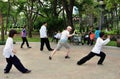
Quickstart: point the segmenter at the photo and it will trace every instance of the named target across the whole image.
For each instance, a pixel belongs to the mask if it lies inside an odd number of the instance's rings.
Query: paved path
[[[2,50],[4,46],[0,46],[0,52],[1,50],[0,57],[0,79],[119,79],[120,77],[120,48],[114,47],[104,47],[104,49],[103,49],[106,53],[107,54],[106,58],[104,62],[104,65],[100,66],[96,64],[99,58],[97,57],[95,57],[89,61],[84,64],[80,66],[77,66],[76,63],[79,59],[88,54],[92,47],[86,46],[75,46],[71,45],[71,55],[70,53],[71,58],[69,59],[64,59],[65,53],[65,48],[63,48],[55,54],[52,61],[48,60],[48,57],[50,54],[49,50],[48,52],[45,46],[44,52],[43,50],[42,53],[39,49],[39,42],[37,43],[31,43],[29,44],[33,47],[30,49],[28,49],[25,45],[23,49],[20,48],[20,43],[15,44],[15,48],[17,49],[17,55],[20,59],[25,67],[32,70],[32,72],[28,74],[23,74],[19,72],[16,68],[12,67],[11,71],[9,74],[5,74],[4,75],[3,70],[6,64],[4,57],[2,55]],[[53,48],[57,46],[55,45],[57,44],[53,43],[51,44]]]

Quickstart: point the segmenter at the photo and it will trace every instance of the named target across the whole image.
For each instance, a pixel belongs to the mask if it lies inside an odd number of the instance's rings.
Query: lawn
[[[38,35],[33,35],[33,37],[31,38],[27,38],[29,42],[40,42],[40,36]],[[116,41],[111,41],[106,45],[109,46],[117,46]],[[23,40],[21,39],[20,35],[17,35],[16,38],[14,38],[15,41],[20,42]],[[49,38],[51,42],[52,39],[53,38]]]
[[[40,42],[40,36],[38,35],[33,35],[32,38],[27,37],[28,41],[31,42]],[[14,41],[19,42],[21,42],[22,41],[21,36],[20,34],[17,34],[14,39]]]
[[[27,38],[29,42],[40,42],[40,38],[39,34],[35,34],[35,36],[34,34],[32,38],[28,38],[27,36]],[[17,42],[22,42],[21,36],[22,35],[18,34],[14,37],[14,41]],[[109,46],[117,46],[116,41],[111,41],[106,45]],[[49,38],[51,42],[52,39],[53,38]],[[8,36],[5,36],[5,40],[7,37]]]

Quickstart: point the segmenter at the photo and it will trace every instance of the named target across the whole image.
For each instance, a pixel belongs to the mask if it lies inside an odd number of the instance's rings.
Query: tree
[[[11,8],[10,4],[10,0],[8,0],[8,5],[7,9],[8,7],[7,12],[6,23],[5,34],[7,34],[7,29],[9,22],[8,20],[10,12],[10,6]]]
[[[3,25],[4,21],[3,23],[3,17],[1,11],[0,12],[0,19],[1,31],[1,41],[4,41],[4,23]]]
[[[34,23],[38,15],[39,15],[39,7],[40,7],[40,4],[41,3],[40,0],[24,0],[25,1],[21,0],[21,1],[18,1],[18,2],[16,1],[16,2],[13,2],[18,5],[17,7],[18,7],[18,10],[19,12],[23,12],[26,18],[26,21],[24,23],[25,23],[25,25],[29,26],[27,28],[28,28],[28,35],[29,37],[32,37],[33,26],[34,26]],[[17,3],[16,3],[17,2]]]
[[[62,0],[62,4],[65,11],[66,11],[67,21],[68,25],[72,26],[72,28],[74,28],[73,25],[72,17],[73,9],[74,4],[75,0]]]
[[[3,42],[5,40],[4,37],[4,20],[3,16],[5,16],[6,12],[6,5],[5,7],[6,3],[2,1],[0,1],[0,20],[1,32],[1,41]]]
[[[89,30],[90,26],[93,26],[94,25],[94,18],[98,16],[96,14],[98,14],[97,10],[95,9],[95,6],[98,4],[96,2],[94,2],[94,0],[79,0],[75,2],[75,6],[77,6],[78,7],[79,15],[78,15],[80,19],[79,24],[80,26],[79,26],[79,30],[80,32],[85,32]],[[97,8],[98,9],[98,8]]]
[[[120,30],[119,23],[120,23],[119,21],[119,17],[120,17],[120,10],[119,7],[120,7],[120,0],[105,0],[106,8],[108,12],[107,14],[111,16],[107,16],[108,18],[110,18],[109,22],[110,21],[109,24],[111,24],[113,28],[115,27],[115,29],[116,29],[118,34],[120,33],[119,29]],[[116,26],[116,27],[115,27]]]

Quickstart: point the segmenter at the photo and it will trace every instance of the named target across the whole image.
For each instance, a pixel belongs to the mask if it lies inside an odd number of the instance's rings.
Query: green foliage
[[[5,45],[6,42],[4,41],[0,41],[0,45]]]
[[[6,41],[7,40],[3,41],[0,40],[0,45],[5,45]],[[15,40],[14,42],[13,40],[13,44],[16,44]]]
[[[8,19],[8,24],[5,24],[6,21],[4,21],[5,27],[6,29],[6,25],[9,26],[8,28],[9,29],[9,27],[16,27],[20,27],[26,23],[26,24],[30,22],[26,19],[30,19],[30,17],[33,21],[32,25],[30,26],[34,26],[34,29],[38,31],[43,23],[44,21],[48,22],[48,32],[51,33],[59,30],[62,31],[66,26],[65,27],[63,23],[66,23],[62,20],[64,19],[59,18],[59,16],[62,17],[61,12],[63,11],[63,7],[62,2],[61,0],[57,0],[57,2],[58,3],[54,3],[56,0],[23,0],[8,0],[11,2],[3,2],[3,0],[0,0],[0,10],[2,13],[4,18],[2,19],[6,20],[6,17],[8,12],[9,4],[10,6],[10,10]],[[75,0],[75,5],[79,10],[79,14],[76,16],[80,17],[82,27],[78,25],[77,27],[75,26],[74,28],[78,29],[77,31],[79,32],[79,29],[84,28],[82,29],[87,29],[89,28],[85,26],[91,25],[93,24],[96,28],[100,19],[100,6],[99,1],[101,0]],[[120,16],[120,9],[119,9],[120,4],[120,0],[104,0],[104,4],[106,5],[104,9],[107,11],[103,12],[104,14],[105,12],[105,18],[107,18],[105,23],[108,23],[108,26],[112,28],[112,29],[114,28],[116,29],[116,27],[115,23],[118,23],[116,22],[116,18]],[[117,31],[115,30],[113,30],[105,33],[108,34],[113,34],[120,33],[119,29],[120,27],[119,24]],[[33,1],[33,8],[34,8],[31,13],[30,10],[27,9],[31,9],[32,5],[32,1]],[[115,7],[119,8],[117,9],[119,11],[111,10],[115,8]],[[70,3],[70,0],[67,0],[68,4]],[[94,19],[94,22],[90,21],[90,20]],[[119,13],[118,14],[116,17],[115,13]],[[33,13],[33,15],[29,15],[32,13]],[[91,14],[92,16],[94,18],[91,18]],[[117,22],[120,24],[120,21]],[[20,14],[23,13],[22,15]],[[78,21],[77,23],[79,23]],[[55,16],[57,17],[54,17]],[[113,17],[115,18],[112,18]],[[14,26],[15,25],[17,26]]]
[[[110,31],[104,32],[109,35],[112,34],[117,34],[117,31],[116,30],[112,30]]]
[[[8,6],[6,2],[0,1],[0,11],[3,12],[1,13],[5,15],[7,12],[7,8]]]
[[[47,19],[48,25],[48,29],[51,31],[55,31],[54,32],[58,31],[62,31],[65,27],[63,23],[64,23],[63,20],[64,19],[58,18],[60,19],[54,18],[49,18]],[[55,30],[53,30],[53,29],[54,29]]]
[[[118,34],[120,33],[120,31],[116,29],[111,29],[113,30],[107,30],[109,31],[103,30],[101,31],[109,35],[111,35],[115,34],[113,35]]]
[[[115,4],[120,4],[120,0],[105,0],[107,10],[108,9],[109,10],[115,7]]]
[[[47,30],[48,28],[48,32],[51,36],[52,34],[53,33],[58,31],[62,31],[65,27],[63,23],[64,23],[63,19],[59,18],[58,19],[53,17],[49,18],[41,18],[43,19],[39,18],[38,17],[38,21],[37,19],[34,26],[35,29],[39,30],[43,23],[43,22],[47,22],[48,23]]]
[[[117,46],[117,45],[116,41],[111,41],[106,45],[109,46]]]

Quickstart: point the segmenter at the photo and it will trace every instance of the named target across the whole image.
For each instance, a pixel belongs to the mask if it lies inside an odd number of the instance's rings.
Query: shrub
[[[0,45],[5,45],[6,42],[4,41],[0,41]]]
[[[0,45],[5,45],[6,41],[0,41]],[[15,40],[13,43],[14,44],[16,44]]]

